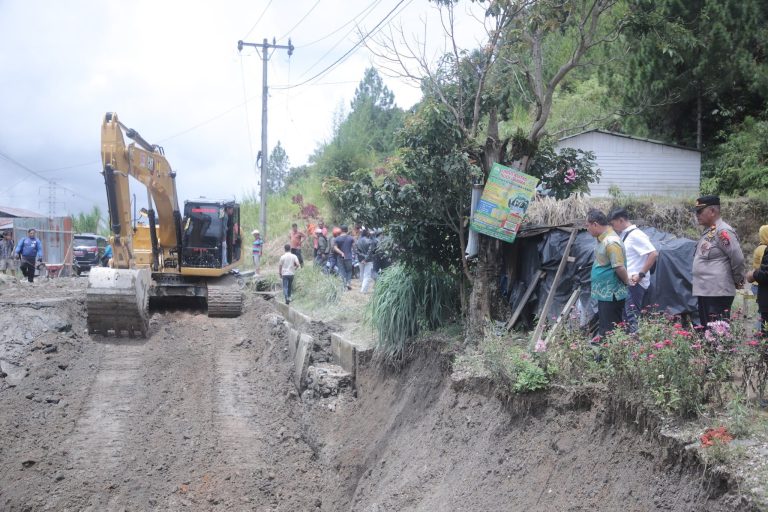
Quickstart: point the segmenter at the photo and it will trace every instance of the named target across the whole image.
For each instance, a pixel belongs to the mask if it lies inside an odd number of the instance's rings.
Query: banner
[[[496,163],[492,167],[482,195],[471,223],[471,228],[475,231],[508,242],[514,241],[526,211],[535,193],[535,188],[539,180],[512,168]]]

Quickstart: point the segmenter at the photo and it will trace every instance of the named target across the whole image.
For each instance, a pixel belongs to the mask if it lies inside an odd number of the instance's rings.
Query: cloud
[[[197,2],[136,0],[130,3],[81,1],[47,2],[44,7],[21,0],[0,1],[0,96],[0,151],[36,171],[64,186],[56,191],[56,214],[89,210],[94,202],[106,209],[100,160],[100,126],[105,112],[116,111],[123,122],[139,131],[149,142],[162,144],[173,168],[178,172],[179,198],[239,196],[257,187],[254,159],[260,148],[262,61],[253,48],[238,52],[236,46],[263,11],[265,16],[245,39],[255,42],[285,34],[315,4],[315,0],[273,1],[265,12],[266,1]],[[270,88],[268,137],[270,150],[280,139],[293,165],[304,164],[317,147],[331,136],[334,111],[349,104],[365,69],[373,64],[373,57],[363,47],[314,84],[285,90],[278,87],[300,82],[325,68],[356,43],[356,32],[370,29],[394,6],[396,2],[360,3],[338,0],[323,0],[289,36],[297,48],[290,58],[284,50],[273,50],[267,67]],[[0,157],[0,181],[5,188],[0,204],[48,212],[48,184]],[[439,28],[432,3],[410,1],[397,19],[408,32],[420,32],[422,19],[430,19],[430,29]],[[413,85],[386,78],[399,106],[408,107],[421,97]],[[315,45],[306,44],[326,36],[369,6],[368,15]],[[482,32],[476,23],[474,29],[461,32],[469,43]],[[441,46],[439,35],[430,37],[435,49]],[[133,188],[139,198],[145,194],[138,186]]]

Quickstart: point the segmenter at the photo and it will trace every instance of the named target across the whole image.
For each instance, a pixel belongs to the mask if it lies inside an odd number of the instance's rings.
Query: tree
[[[599,58],[596,49],[602,45],[616,41],[626,22],[625,18],[614,11],[616,0],[476,0],[485,10],[488,38],[480,48],[472,51],[460,50],[456,43],[453,10],[457,0],[438,0],[444,10],[446,31],[452,48],[434,67],[427,57],[424,42],[395,41],[393,31],[383,38],[374,52],[397,74],[419,80],[425,95],[442,103],[450,114],[453,128],[462,138],[462,150],[481,167],[485,180],[493,164],[519,161],[523,172],[527,170],[542,138],[546,135],[545,128],[550,116],[555,91],[570,72],[585,64],[596,65],[597,61],[584,62],[586,58]],[[492,296],[496,296],[496,270],[499,259],[500,242],[482,235],[469,306],[469,336],[481,335],[486,319],[491,317]],[[510,118],[515,106],[513,97],[528,99],[530,108],[530,122],[509,134],[502,134],[499,123]],[[555,39],[562,52],[549,52]],[[521,76],[521,81],[510,80],[515,76]]]
[[[768,93],[768,75],[764,42],[768,34],[768,4],[761,0],[632,0],[630,4],[635,12],[635,22],[625,36],[633,48],[624,71],[613,78],[617,89],[625,92],[625,102],[632,102],[638,97],[647,97],[658,106],[642,113],[642,117],[655,136],[705,149],[725,127],[742,121],[744,117],[764,108]]]
[[[267,192],[272,194],[278,192],[284,188],[288,176],[289,166],[289,159],[279,140],[271,153],[267,165]]]
[[[96,205],[94,205],[90,212],[81,212],[76,215],[71,215],[72,219],[74,232],[79,233],[98,233],[102,222],[102,216],[100,208]]]

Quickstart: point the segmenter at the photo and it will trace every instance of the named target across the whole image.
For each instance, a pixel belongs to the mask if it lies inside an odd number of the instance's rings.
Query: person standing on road
[[[292,252],[290,244],[285,244],[284,249],[285,253],[279,258],[279,274],[281,278],[283,291],[286,304],[290,304],[292,295],[292,288],[293,280],[296,270],[300,268],[300,263],[297,256]]]
[[[730,319],[730,311],[735,295],[735,291],[744,284],[745,272],[745,260],[736,234],[732,227],[723,221],[720,216],[720,197],[708,194],[697,199],[695,206],[697,222],[705,228],[696,248],[693,263],[692,293],[698,300],[699,317],[701,325],[705,327],[713,321]]]
[[[372,281],[373,260],[376,246],[375,239],[371,238],[369,231],[363,228],[360,238],[356,241],[356,249],[360,266],[360,275],[362,282],[361,289],[361,293],[367,293]]]
[[[591,273],[591,298],[598,300],[598,312],[599,324],[598,333],[601,338],[622,322],[625,304],[628,293],[629,276],[626,267],[626,259],[625,250],[620,238],[610,226],[607,217],[602,211],[592,209],[587,214],[587,231],[598,240],[595,249],[595,257]]]
[[[15,245],[13,238],[12,231],[8,231],[0,235],[0,269],[3,273],[13,275],[15,272],[15,266],[14,255]]]
[[[348,228],[345,224],[340,227],[341,235],[335,238],[333,252],[338,255],[337,262],[339,273],[347,289],[351,291],[351,283],[353,267],[352,261],[353,259],[353,246],[355,242],[354,238],[348,234]]]
[[[34,280],[36,262],[42,262],[43,254],[43,249],[40,240],[36,238],[36,230],[32,228],[28,230],[28,236],[19,241],[15,251],[17,258],[21,260],[20,268],[24,276],[31,284]]]
[[[290,252],[297,256],[299,263],[303,268],[303,259],[302,255],[301,248],[303,242],[306,237],[306,234],[298,230],[298,227],[296,223],[293,223],[290,232],[289,230],[290,246]]]
[[[625,303],[624,318],[628,325],[630,334],[636,332],[638,327],[638,318],[643,305],[643,301],[647,290],[650,285],[650,270],[656,261],[658,253],[647,235],[634,224],[630,223],[628,212],[622,207],[611,212],[609,217],[610,223],[615,232],[620,234],[621,240],[624,245],[626,257],[626,267],[629,277],[628,297]]]

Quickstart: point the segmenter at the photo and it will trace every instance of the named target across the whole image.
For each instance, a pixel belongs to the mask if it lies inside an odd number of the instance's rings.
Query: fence
[[[37,233],[37,237],[42,241],[44,261],[50,273],[64,276],[71,275],[73,258],[72,250],[73,236],[72,217],[56,217],[54,218],[13,218],[13,238],[16,243],[27,235],[28,230],[34,228]]]

